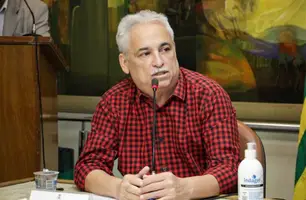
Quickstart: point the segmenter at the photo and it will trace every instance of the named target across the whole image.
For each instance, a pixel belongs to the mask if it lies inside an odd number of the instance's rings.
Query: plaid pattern
[[[236,191],[237,177],[237,172],[239,161],[239,142],[235,110],[228,95],[218,84],[198,73],[180,67],[180,77],[174,93],[164,106],[157,107],[156,152],[156,173],[170,171],[178,177],[185,177],[209,174],[213,175],[218,181],[222,193],[226,193]],[[96,109],[92,122],[92,128],[82,153],[75,167],[75,183],[79,188],[84,189],[85,178],[89,172],[95,169],[100,169],[112,175],[113,161],[118,157],[118,170],[123,174],[136,174],[145,166],[150,166],[152,153],[151,135],[153,116],[153,100],[141,92],[130,79],[126,79],[116,85],[104,94]]]

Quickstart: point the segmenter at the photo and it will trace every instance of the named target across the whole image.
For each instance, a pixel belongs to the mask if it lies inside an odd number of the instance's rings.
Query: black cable
[[[28,0],[24,0],[25,3],[29,10],[31,14],[33,23],[32,32],[33,35],[36,35],[36,25],[35,18],[34,14],[27,1]]]
[[[35,58],[36,68],[37,85],[38,93],[38,97],[40,113],[40,128],[42,147],[42,153],[43,165],[43,169],[47,168],[46,167],[45,156],[45,140],[44,135],[43,116],[42,97],[41,87],[40,72],[39,61],[38,42],[38,36],[36,33],[36,25],[35,18],[34,14],[27,1],[28,0],[24,0],[24,1],[30,12],[32,17],[33,22],[32,33],[31,35],[34,37]]]
[[[43,165],[43,169],[47,168],[46,167],[45,156],[45,143],[44,132],[43,119],[43,115],[42,98],[41,86],[40,73],[39,60],[38,43],[38,36],[36,35],[34,35],[35,47],[35,51],[36,69],[37,73],[36,74],[37,78],[37,82],[38,96],[39,100],[40,118],[40,128],[42,143],[42,153]]]

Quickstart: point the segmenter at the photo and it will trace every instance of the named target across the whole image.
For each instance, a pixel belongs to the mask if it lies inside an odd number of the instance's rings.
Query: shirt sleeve
[[[112,110],[111,106],[102,100],[101,100],[97,107],[92,120],[90,133],[89,133],[83,150],[75,166],[74,180],[76,185],[83,191],[85,187],[85,180],[87,175],[92,171],[97,169],[101,170],[113,176],[112,171],[115,158],[116,160],[118,149],[118,139],[116,123],[116,117]]]
[[[210,96],[210,100],[208,104],[204,109],[205,116],[204,127],[205,141],[206,159],[206,163],[207,169],[204,174],[209,174],[214,176],[217,180],[219,184],[221,194],[224,193],[237,192],[238,169],[240,150],[239,136],[238,131],[236,115],[235,109],[233,107],[230,98],[226,92],[220,87],[215,93]]]

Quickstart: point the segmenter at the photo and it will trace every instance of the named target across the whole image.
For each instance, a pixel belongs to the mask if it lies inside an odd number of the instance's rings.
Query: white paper
[[[100,196],[93,194],[85,193],[83,194],[79,193],[75,193],[57,192],[48,191],[38,190],[32,190],[31,193],[30,200],[114,200],[113,198]]]

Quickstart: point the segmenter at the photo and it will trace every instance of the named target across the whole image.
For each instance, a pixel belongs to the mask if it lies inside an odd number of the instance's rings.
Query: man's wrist
[[[115,199],[119,199],[120,191],[122,180],[123,179],[118,179],[116,180],[114,186],[115,184],[115,194],[114,195]]]
[[[187,200],[192,199],[192,196],[194,188],[193,188],[191,179],[187,177],[185,178],[180,178],[179,185],[180,183],[180,187],[182,190],[183,196],[186,198],[183,198]]]

